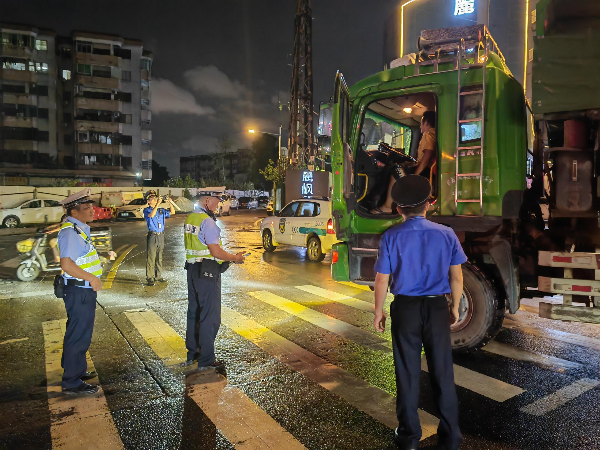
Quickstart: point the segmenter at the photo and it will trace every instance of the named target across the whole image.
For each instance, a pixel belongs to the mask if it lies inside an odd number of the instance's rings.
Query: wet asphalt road
[[[112,273],[115,279],[99,293],[94,334],[89,353],[104,394],[73,405],[52,391],[52,363],[60,353],[53,352],[50,328],[66,317],[63,302],[52,295],[50,275],[29,283],[17,282],[14,273],[15,243],[24,236],[0,236],[0,449],[74,448],[181,449],[244,448],[393,449],[393,398],[395,390],[389,330],[381,336],[374,332],[368,303],[374,303],[371,291],[331,281],[328,264],[308,262],[303,249],[282,246],[271,254],[263,253],[257,224],[264,211],[236,211],[220,220],[226,249],[251,252],[244,265],[236,265],[223,275],[223,322],[216,343],[218,357],[226,362],[226,379],[214,374],[187,376],[178,365],[185,328],[187,301],[181,215],[167,220],[163,268],[167,283],[151,287],[145,286],[145,222],[112,223],[113,247],[126,255]],[[530,304],[509,318],[490,350],[455,357],[463,449],[600,449],[600,326],[559,323],[537,318]],[[424,417],[435,421],[436,412],[426,371],[422,371],[420,408]],[[421,448],[434,448],[438,438],[434,434],[421,442]]]

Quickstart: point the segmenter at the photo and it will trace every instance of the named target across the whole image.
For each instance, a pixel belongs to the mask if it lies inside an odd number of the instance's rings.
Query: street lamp
[[[269,132],[261,131],[263,130],[247,129],[248,133],[253,134],[260,133],[278,137],[278,150],[279,158],[282,158],[282,149],[281,145],[282,131],[282,125],[280,125],[278,134]]]

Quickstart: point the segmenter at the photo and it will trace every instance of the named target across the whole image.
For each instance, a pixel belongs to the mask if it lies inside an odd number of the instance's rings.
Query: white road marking
[[[294,450],[306,448],[238,388],[227,384],[227,379],[214,371],[197,373],[187,376],[188,396],[197,403],[206,415],[232,444],[237,448],[260,449],[279,449]],[[127,317],[165,365],[171,367],[187,360],[187,350],[183,338],[169,325],[153,311],[149,310],[125,311]]]
[[[510,345],[501,343],[494,341],[490,341],[482,350],[517,360],[533,363],[550,370],[561,372],[570,369],[576,369],[581,368],[581,364],[547,355],[537,353],[518,348]]]
[[[48,402],[51,414],[51,434],[53,448],[70,449],[120,449],[124,448],[113,420],[101,386],[99,390],[95,395],[69,396],[62,394],[61,384],[63,371],[61,365],[61,361],[63,341],[66,324],[66,320],[53,320],[42,323],[45,347]],[[89,352],[87,353],[88,371],[95,371]]]
[[[50,290],[37,290],[24,292],[20,292],[11,294],[0,295],[0,300],[6,300],[10,299],[23,298],[41,296],[50,295],[50,294],[54,295],[54,289]]]
[[[222,316],[224,324],[268,353],[287,365],[323,387],[390,428],[394,429],[398,424],[395,408],[395,397],[380,389],[370,385],[365,381],[328,362],[261,325],[252,319],[242,315],[230,308],[222,306]],[[436,434],[439,419],[419,408],[419,414],[422,430],[422,440]]]
[[[539,399],[521,409],[522,412],[537,416],[541,416],[556,409],[586,392],[594,388],[600,384],[599,380],[583,378],[549,395]]]
[[[29,339],[28,337],[24,338],[19,338],[11,339],[1,342],[0,341],[0,345],[4,345],[6,344],[18,342],[25,341]]]

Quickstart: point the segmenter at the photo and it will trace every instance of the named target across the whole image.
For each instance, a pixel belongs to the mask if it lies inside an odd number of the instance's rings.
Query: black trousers
[[[63,298],[67,314],[66,332],[64,338],[61,364],[64,370],[62,381],[62,388],[74,388],[82,384],[81,378],[87,370],[86,353],[90,346],[94,325],[97,293],[90,288],[66,285],[64,289]]]
[[[407,443],[418,444],[422,434],[417,410],[419,399],[421,367],[421,349],[424,345],[430,380],[440,419],[438,430],[439,439],[447,449],[457,449],[462,439],[458,424],[458,406],[454,381],[450,334],[449,311],[448,304],[445,296],[431,297],[413,297],[396,295],[390,307],[391,325],[397,392],[397,415],[399,423],[398,433]]]
[[[200,278],[200,271],[201,263],[187,264],[188,298],[187,325],[186,336],[187,360],[197,359],[199,367],[210,365],[215,361],[214,344],[221,322],[221,281],[220,276],[216,279]]]
[[[149,232],[147,236],[147,255],[146,274],[147,280],[152,280],[159,279],[163,276],[161,275],[162,267],[162,258],[164,246],[164,233]]]

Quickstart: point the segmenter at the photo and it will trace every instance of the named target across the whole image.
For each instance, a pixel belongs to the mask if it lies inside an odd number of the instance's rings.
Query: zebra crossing
[[[392,430],[398,424],[395,415],[395,398],[392,392],[381,388],[301,346],[269,328],[247,313],[243,314],[227,305],[222,306],[222,324],[289,368]],[[235,448],[268,449],[282,448],[299,449],[307,447],[237,386],[228,383],[226,378],[216,373],[195,373],[185,378],[186,394]],[[102,389],[92,398],[65,398],[60,393],[60,380],[62,373],[60,359],[65,320],[55,320],[42,323],[44,333],[48,398],[51,415],[51,433],[53,448],[124,448]],[[391,353],[389,337],[382,337],[332,316],[322,313],[289,298],[267,291],[248,292],[249,297],[373,351]],[[148,345],[163,365],[178,374],[180,364],[187,358],[184,340],[174,327],[152,309],[125,310],[122,314]],[[455,364],[454,368],[457,386],[499,404],[518,397],[527,392],[525,388]],[[588,378],[582,379],[520,407],[521,413],[538,417],[555,410],[600,385],[600,381]],[[294,287],[299,293],[337,303],[365,312],[372,312],[372,304],[353,296],[311,285],[301,285]],[[420,408],[419,413],[424,440],[436,434],[439,419],[429,412]],[[524,361],[540,362],[530,355],[520,355],[519,352],[532,353],[500,343],[492,353]],[[562,363],[560,359],[539,355],[547,364]],[[562,370],[577,369],[579,365],[565,361]],[[88,354],[88,368],[93,371],[93,361]],[[427,364],[423,358],[422,370],[427,372]],[[297,298],[295,292],[289,292],[288,297]],[[100,446],[98,436],[104,437]]]

